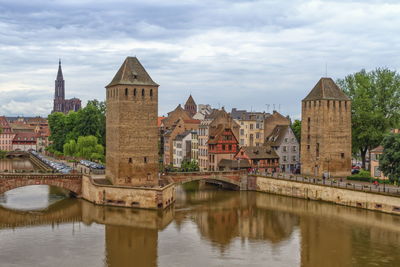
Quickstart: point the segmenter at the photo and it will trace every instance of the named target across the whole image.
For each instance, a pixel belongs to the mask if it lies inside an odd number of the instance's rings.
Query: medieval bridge
[[[53,174],[41,173],[0,173],[0,194],[4,193],[10,190],[21,187],[33,185],[46,185],[53,186],[69,190],[76,195],[80,196],[82,192],[82,174],[61,174],[57,173]]]
[[[188,182],[202,180],[211,182],[216,183],[224,183],[236,186],[243,189],[247,187],[247,175],[246,171],[220,171],[216,172],[175,172],[167,173],[165,176],[169,183],[183,184]]]
[[[82,192],[82,174],[76,174],[46,173],[0,173],[0,195],[10,190],[21,187],[33,185],[46,185],[53,186],[69,190],[71,192],[77,196],[81,196]],[[216,183],[224,183],[236,186],[238,188],[245,188],[246,186],[247,176],[245,172],[237,171],[232,172],[203,172],[181,173],[169,173],[161,178],[169,183],[181,184],[193,181],[204,180]]]

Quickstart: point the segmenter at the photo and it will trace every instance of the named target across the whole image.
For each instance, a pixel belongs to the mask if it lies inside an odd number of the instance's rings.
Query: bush
[[[370,176],[370,172],[365,170],[359,170],[361,171],[357,174],[350,176],[347,177],[348,180],[354,180],[359,181],[370,182],[374,179]]]

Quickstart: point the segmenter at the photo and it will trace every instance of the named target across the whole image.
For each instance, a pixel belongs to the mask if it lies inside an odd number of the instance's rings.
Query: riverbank
[[[314,183],[310,182],[291,180],[275,177],[268,177],[256,175],[252,175],[248,177],[248,190],[281,195],[311,200],[324,201],[341,205],[377,211],[393,214],[400,215],[400,197],[391,195],[385,192],[371,191],[366,191],[355,189],[355,184],[346,188],[332,186],[332,185]]]

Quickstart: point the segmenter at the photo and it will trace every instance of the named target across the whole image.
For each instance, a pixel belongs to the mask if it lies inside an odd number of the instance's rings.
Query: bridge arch
[[[56,174],[52,175],[44,174],[2,174],[0,177],[0,195],[6,192],[17,188],[34,185],[46,185],[53,186],[61,188],[68,190],[78,196],[80,196],[82,192],[82,177],[79,175],[68,175]]]
[[[236,187],[240,188],[241,184],[241,180],[244,172],[238,171],[233,171],[231,172],[204,172],[182,173],[184,172],[178,173],[168,173],[167,178],[169,182],[179,183],[182,184],[194,181],[204,180],[217,181],[236,186]]]

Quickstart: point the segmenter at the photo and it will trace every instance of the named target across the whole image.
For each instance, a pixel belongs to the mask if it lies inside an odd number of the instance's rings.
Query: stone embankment
[[[309,182],[283,179],[284,178],[268,177],[256,175],[252,175],[248,177],[248,190],[276,194],[312,200],[326,201],[337,204],[354,207],[400,215],[400,197],[383,192],[369,191],[352,188],[354,186],[348,186],[348,188],[337,187],[326,184],[321,184]]]

